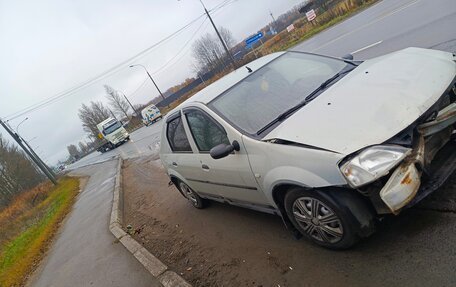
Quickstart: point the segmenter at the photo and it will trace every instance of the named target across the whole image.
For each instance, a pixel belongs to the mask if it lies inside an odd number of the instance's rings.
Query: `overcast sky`
[[[0,0],[0,115],[3,119],[23,109],[76,86],[89,80],[145,50],[204,13],[198,0],[80,0],[76,1],[60,0]],[[170,40],[156,47],[143,56],[123,65],[112,74],[50,105],[10,121],[13,128],[26,117],[30,118],[20,126],[20,134],[27,140],[32,140],[31,144],[46,161],[53,164],[67,156],[66,146],[86,138],[77,114],[80,104],[92,100],[105,100],[103,85],[108,84],[126,94],[134,104],[145,103],[158,95],[141,68],[129,68],[128,64],[137,63],[145,65],[163,91],[191,76],[191,40],[214,30],[203,17],[190,27]],[[240,41],[271,21],[270,12],[277,16],[304,0],[233,0],[231,4],[227,5],[213,13],[214,22],[231,30],[236,40]],[[216,7],[225,0],[204,0],[208,10]],[[0,133],[6,134],[1,128]]]

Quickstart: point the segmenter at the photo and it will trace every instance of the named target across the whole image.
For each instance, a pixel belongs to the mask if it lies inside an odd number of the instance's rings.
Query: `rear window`
[[[189,143],[188,138],[185,132],[182,121],[180,116],[176,118],[167,123],[167,138],[171,148],[173,152],[192,152],[191,147]]]

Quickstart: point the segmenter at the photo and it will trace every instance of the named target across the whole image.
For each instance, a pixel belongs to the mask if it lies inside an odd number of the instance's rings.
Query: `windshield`
[[[255,134],[284,112],[300,103],[323,83],[346,67],[347,63],[341,60],[321,56],[295,52],[288,52],[261,68],[226,92],[222,94],[210,103],[210,107],[227,120],[242,130],[250,134]]]
[[[107,124],[103,126],[105,135],[110,134],[115,131],[121,127],[122,127],[122,124],[120,122],[116,121],[112,121]]]

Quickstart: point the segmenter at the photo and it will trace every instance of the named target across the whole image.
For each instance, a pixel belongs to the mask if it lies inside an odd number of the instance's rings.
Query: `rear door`
[[[166,126],[166,139],[171,149],[170,153],[162,154],[163,160],[167,165],[170,175],[174,175],[185,182],[194,190],[198,192],[202,189],[203,185],[196,181],[189,181],[189,179],[199,178],[203,178],[203,172],[189,140],[188,133],[184,125],[180,112],[167,118]]]

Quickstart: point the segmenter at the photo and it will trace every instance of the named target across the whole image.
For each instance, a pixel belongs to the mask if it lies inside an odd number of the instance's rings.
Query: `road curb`
[[[123,161],[119,156],[116,174],[112,208],[109,227],[111,232],[138,261],[142,264],[145,269],[165,287],[191,287],[192,285],[187,282],[180,276],[176,273],[168,269],[168,267],[146,249],[138,242],[126,232],[123,229],[121,223],[121,198],[120,198],[122,186],[122,180],[121,169]]]

